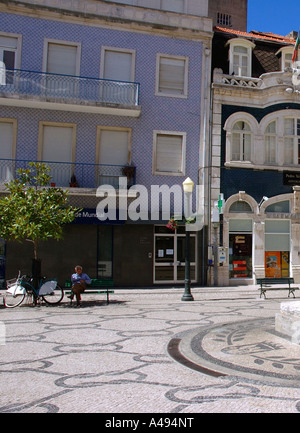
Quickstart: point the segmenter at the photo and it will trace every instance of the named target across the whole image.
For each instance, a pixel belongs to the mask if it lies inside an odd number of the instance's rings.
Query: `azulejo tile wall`
[[[196,183],[199,163],[199,147],[201,108],[201,96],[202,46],[201,42],[132,31],[124,31],[111,28],[38,18],[2,13],[0,17],[0,31],[22,35],[21,69],[37,71],[42,71],[44,40],[49,39],[81,43],[80,75],[87,77],[100,77],[100,63],[101,47],[106,46],[136,50],[135,81],[140,83],[140,104],[143,112],[139,118],[58,111],[11,107],[0,107],[0,117],[16,118],[18,123],[17,149],[16,158],[35,159],[37,155],[38,131],[39,121],[45,121],[75,123],[77,127],[76,152],[76,162],[95,163],[96,145],[96,131],[98,125],[107,126],[132,128],[132,162],[137,168],[136,182],[149,188],[153,184],[180,185],[184,179],[182,176],[152,176],[153,130],[187,132],[186,165],[185,176],[190,176]],[[170,55],[187,56],[189,60],[189,71],[188,94],[187,99],[177,98],[159,97],[155,95],[156,57],[158,52]]]

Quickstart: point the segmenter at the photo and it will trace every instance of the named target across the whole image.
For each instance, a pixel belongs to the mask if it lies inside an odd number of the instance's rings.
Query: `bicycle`
[[[21,305],[25,298],[32,298],[32,302],[34,306],[40,301],[44,300],[47,304],[56,305],[61,302],[64,296],[64,292],[62,288],[58,285],[56,280],[49,280],[48,282],[44,276],[40,281],[39,289],[36,289],[33,285],[33,278],[25,275],[20,277],[21,274],[19,270],[18,277],[11,280],[7,280],[6,285],[7,285],[7,289],[3,297],[3,302],[6,308],[13,308]]]

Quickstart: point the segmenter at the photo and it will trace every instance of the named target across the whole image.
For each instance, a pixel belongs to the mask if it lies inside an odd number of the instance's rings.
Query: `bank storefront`
[[[300,282],[300,213],[299,205],[300,199],[300,187],[293,187],[293,193],[267,198],[261,203],[257,203],[255,199],[244,192],[231,196],[226,202],[223,219],[223,223],[221,227],[223,239],[223,245],[228,253],[226,263],[218,269],[218,278],[220,285],[226,285],[255,284],[256,278],[265,277],[294,277],[295,282]]]

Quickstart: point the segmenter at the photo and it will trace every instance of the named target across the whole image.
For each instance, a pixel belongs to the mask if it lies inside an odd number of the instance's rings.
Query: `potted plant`
[[[178,222],[173,216],[169,221],[167,225],[165,226],[169,229],[174,231],[177,229],[178,225]]]
[[[175,231],[178,227],[178,221],[175,217],[171,217],[166,226],[169,229]],[[195,221],[195,217],[185,218],[183,217],[180,221],[186,224],[193,224]]]
[[[136,167],[132,166],[127,165],[129,166],[124,166],[122,169],[122,174],[127,177],[129,181],[134,177],[135,173],[135,168]]]
[[[75,174],[72,174],[71,179],[69,185],[71,187],[77,187],[79,186],[76,178]]]

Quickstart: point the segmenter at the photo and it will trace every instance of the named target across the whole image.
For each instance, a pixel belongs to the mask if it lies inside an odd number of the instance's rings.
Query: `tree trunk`
[[[41,278],[41,260],[39,259],[33,258],[32,261],[32,270],[33,284],[36,290],[37,288],[38,290],[40,282]]]

